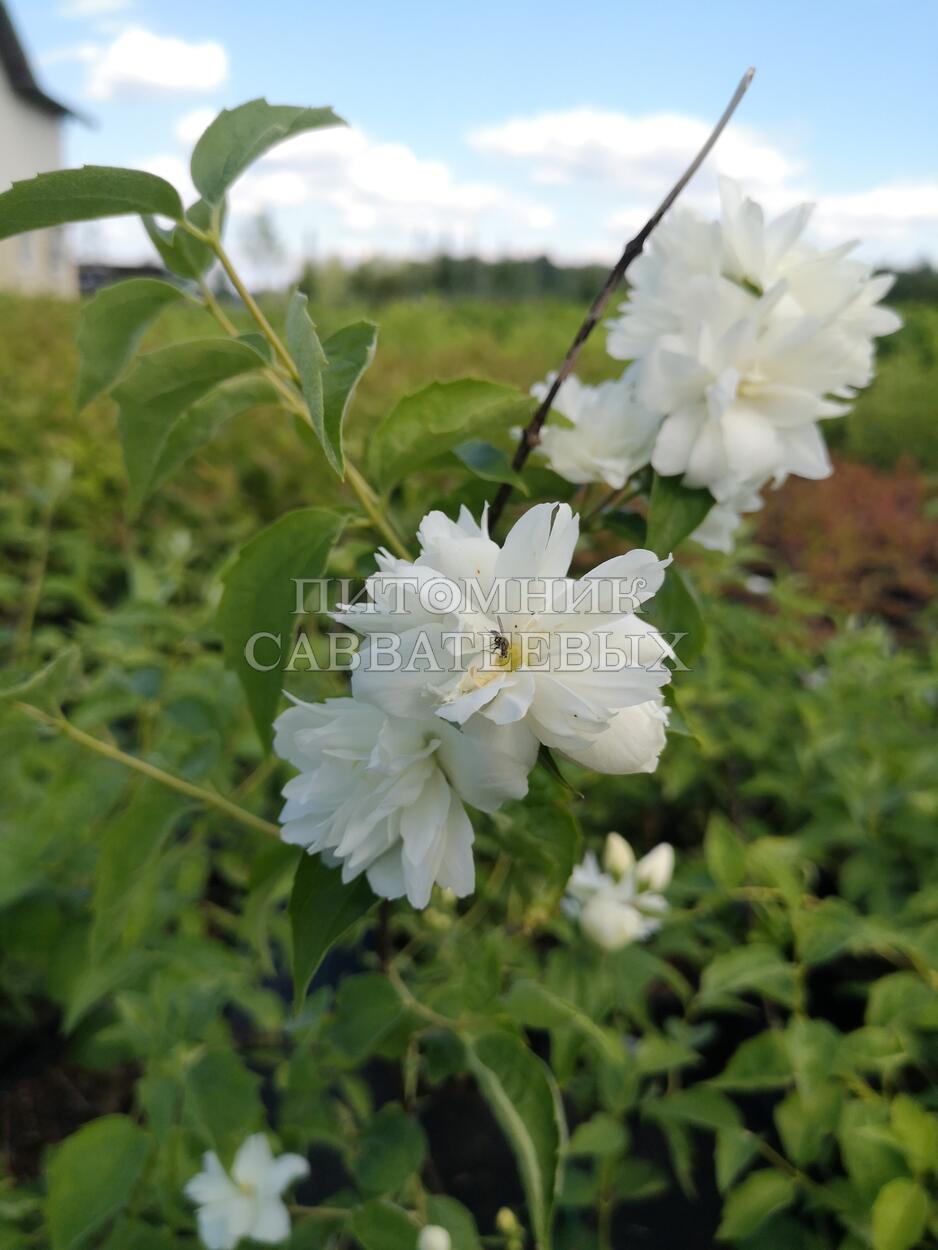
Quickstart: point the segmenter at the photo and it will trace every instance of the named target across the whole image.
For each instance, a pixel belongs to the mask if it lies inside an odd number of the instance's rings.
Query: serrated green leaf
[[[396,991],[386,977],[379,973],[364,973],[343,979],[336,996],[335,1015],[329,1035],[332,1043],[352,1063],[360,1063],[378,1047],[404,1016],[404,1007]]]
[[[93,298],[81,303],[77,341],[79,355],[78,408],[83,408],[115,382],[130,362],[147,328],[167,305],[185,298],[184,293],[171,283],[151,278],[135,278],[103,288]]]
[[[553,1207],[559,1184],[561,1153],[566,1135],[559,1095],[549,1069],[513,1034],[494,1031],[472,1041],[466,1046],[469,1064],[481,1091],[514,1151],[527,1200],[529,1217],[537,1250],[550,1250]]]
[[[787,1006],[793,1006],[795,994],[795,967],[782,958],[775,948],[764,943],[754,943],[720,954],[705,967],[701,980],[700,1001],[713,1005],[726,997],[748,992],[756,992]]]
[[[296,622],[296,587],[293,579],[322,577],[331,550],[345,523],[340,515],[323,509],[309,508],[287,513],[248,542],[224,576],[224,589],[218,613],[218,625],[222,635],[226,662],[242,683],[261,743],[267,751],[272,745],[272,726],[282,688],[283,666],[289,659],[290,645]],[[252,667],[244,653],[252,638],[260,634],[271,634],[279,643],[271,643],[278,659],[267,672]],[[269,663],[268,659],[257,654],[258,663]]]
[[[311,108],[270,104],[260,97],[230,110],[224,109],[208,127],[196,144],[191,157],[191,175],[194,184],[204,199],[212,204],[218,203],[228,189],[251,164],[276,145],[298,134],[315,129],[346,124],[329,108]]]
[[[130,1199],[141,1176],[149,1153],[150,1145],[147,1134],[125,1115],[112,1115],[99,1118],[84,1126],[58,1147],[48,1168],[47,1222],[53,1250],[76,1250],[88,1244],[93,1235],[123,1210]]]
[[[295,1007],[300,1007],[310,982],[328,950],[345,935],[355,922],[364,917],[377,901],[364,875],[347,884],[342,883],[340,869],[326,867],[320,856],[304,855],[298,864],[289,905],[292,940],[292,964]]]
[[[891,1102],[890,1115],[892,1128],[912,1171],[917,1175],[930,1171],[938,1171],[938,1116],[928,1111],[907,1094],[900,1094]]]
[[[331,447],[340,475],[344,475],[343,425],[358,383],[374,359],[377,343],[378,328],[373,323],[362,321],[343,327],[324,341],[322,347],[327,363],[322,376],[323,426],[325,447]]]
[[[165,229],[159,226],[152,216],[147,215],[142,218],[143,225],[165,266],[172,272],[182,277],[198,281],[217,260],[216,254],[209,245],[195,237],[181,225]],[[210,206],[200,199],[185,212],[185,218],[200,230],[205,231],[211,227],[213,214]],[[227,208],[223,202],[218,211],[219,229],[223,226]]]
[[[457,445],[495,430],[507,429],[525,422],[533,402],[529,396],[514,388],[474,379],[464,379],[445,383],[434,383],[420,391],[401,400],[374,432],[369,448],[369,463],[381,489],[386,490],[418,468],[453,450]]]
[[[254,408],[277,402],[277,395],[271,384],[261,377],[249,376],[218,386],[179,415],[170,427],[153,471],[147,493],[154,493],[180,468],[215,436],[230,419]]]
[[[660,1121],[677,1121],[714,1131],[742,1127],[742,1116],[733,1102],[717,1090],[703,1086],[697,1086],[686,1090],[677,1091],[659,1098],[650,1099],[644,1106],[644,1113],[651,1118]]]
[[[720,1239],[734,1241],[741,1240],[752,1235],[766,1219],[790,1205],[796,1194],[795,1183],[791,1177],[773,1169],[763,1169],[748,1176],[729,1195],[724,1205],[723,1216],[717,1235]]]
[[[725,1193],[758,1152],[754,1135],[742,1128],[719,1129],[716,1135],[715,1172],[718,1189],[721,1193]]]
[[[741,1043],[732,1056],[723,1071],[710,1083],[719,1088],[742,1091],[779,1088],[791,1082],[793,1074],[786,1037],[778,1030],[770,1029]]]
[[[646,546],[660,556],[666,556],[675,550],[683,539],[701,524],[714,502],[712,495],[706,488],[692,489],[682,485],[680,476],[665,477],[655,474],[650,495],[647,521]]]
[[[162,178],[144,171],[102,166],[84,166],[80,168],[43,173],[32,179],[17,182],[0,196],[0,240],[28,231],[69,223],[130,214],[158,214],[178,221],[184,214],[178,191]]]
[[[264,360],[249,345],[227,338],[209,338],[174,344],[140,356],[132,370],[112,393],[119,406],[118,423],[130,485],[130,508],[134,514],[150,492],[172,427],[189,406],[223,381],[264,366]]]
[[[333,445],[325,431],[323,373],[328,363],[313,323],[309,316],[307,296],[295,290],[289,302],[286,318],[286,342],[299,371],[303,396],[310,421],[330,465],[341,477],[344,472],[340,448]]]

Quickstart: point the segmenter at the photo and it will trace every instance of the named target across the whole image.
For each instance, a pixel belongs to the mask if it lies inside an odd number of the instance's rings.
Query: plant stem
[[[540,432],[547,419],[560,387],[572,371],[583,346],[600,319],[608,303],[632,261],[641,253],[649,237],[706,158],[735,111],[752,81],[755,70],[750,68],[740,81],[732,98],[706,141],[690,164],[643,227],[626,245],[622,254],[595,298],[543,400],[522,433],[512,463],[513,470],[520,471],[540,439]],[[489,513],[489,533],[493,534],[513,489],[511,483],[504,483],[499,489]]]
[[[290,353],[258,304],[238,274],[220,239],[216,234],[210,237],[210,244],[234,288],[291,378],[296,382],[300,381],[299,373]]]
[[[410,560],[410,554],[389,518],[382,513],[380,500],[356,466],[345,457],[346,479],[376,531],[382,535],[392,551],[402,559]],[[226,253],[223,260],[220,242],[215,249],[239,294],[272,347],[285,361],[290,378],[298,381],[298,374],[291,357],[259,307],[238,278]],[[264,377],[274,386],[287,408],[312,427],[312,422],[305,404],[289,383],[273,368],[263,370]],[[207,308],[227,333],[235,337],[238,331],[207,286],[202,282],[202,294]]]
[[[72,740],[104,757],[119,763],[161,784],[205,805],[213,807],[247,827],[279,838],[280,828],[218,794],[182,779],[123,751],[79,729],[62,716],[54,716],[28,703],[16,702],[15,708],[40,724],[64,734]]]
[[[381,502],[367,481],[353,463],[346,457],[345,463],[346,477],[373,526],[384,537],[393,553],[405,560],[411,560],[409,551],[397,533],[390,520],[381,510]]]

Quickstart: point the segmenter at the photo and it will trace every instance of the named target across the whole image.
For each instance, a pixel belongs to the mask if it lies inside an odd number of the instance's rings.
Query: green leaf
[[[389,1102],[369,1122],[363,1130],[360,1141],[361,1150],[354,1166],[355,1178],[365,1195],[377,1196],[396,1192],[412,1175],[421,1171],[426,1153],[426,1140],[421,1126],[397,1104]]]
[[[906,1171],[904,1160],[894,1140],[890,1141],[884,1131],[889,1125],[889,1108],[884,1100],[853,1099],[846,1102],[843,1106],[837,1132],[837,1138],[843,1163],[850,1180],[862,1193],[871,1194]]]
[[[311,980],[329,949],[344,936],[355,923],[369,912],[377,901],[364,875],[347,884],[342,883],[340,869],[327,867],[320,856],[304,854],[298,865],[289,902],[289,911],[292,942],[292,965],[295,1008],[301,1006]]]
[[[888,1182],[878,1193],[872,1208],[872,1237],[874,1250],[909,1250],[918,1245],[925,1230],[929,1209],[929,1198],[924,1189],[915,1181],[901,1177]]]
[[[125,369],[138,347],[146,329],[165,306],[186,297],[180,289],[168,282],[151,278],[135,278],[106,287],[80,306],[77,340],[80,361],[77,399],[79,410],[110,387]]]
[[[246,344],[227,338],[210,338],[174,344],[141,356],[132,370],[112,393],[119,406],[118,422],[130,484],[130,506],[135,514],[151,490],[172,427],[190,405],[226,379],[263,367],[264,360]]]
[[[693,489],[682,486],[680,476],[663,477],[655,473],[653,480],[649,503],[646,538],[646,545],[660,556],[665,556],[677,548],[682,540],[701,524],[715,501],[707,488]]]
[[[792,1080],[792,1069],[786,1037],[778,1030],[770,1029],[743,1042],[733,1054],[724,1070],[711,1084],[720,1088],[743,1091],[779,1088],[786,1085]]]
[[[774,1169],[763,1169],[752,1174],[731,1192],[724,1206],[723,1217],[717,1235],[720,1239],[735,1241],[751,1236],[768,1217],[784,1209],[794,1200],[796,1192],[794,1179]]]
[[[350,1063],[359,1063],[376,1050],[380,1044],[404,1015],[403,1005],[397,993],[386,977],[379,973],[365,973],[342,979],[336,998],[335,1015],[330,1034],[331,1043],[339,1049]]]
[[[171,425],[149,482],[148,493],[153,493],[198,451],[210,441],[230,419],[260,406],[276,403],[277,397],[273,387],[264,378],[247,376],[219,386],[186,409]]]
[[[550,1250],[553,1201],[559,1188],[560,1159],[565,1137],[563,1114],[557,1089],[549,1070],[515,1035],[503,1032],[491,1032],[473,1041],[466,1047],[469,1064],[481,1091],[514,1151],[527,1200],[529,1218],[538,1250]]]
[[[332,449],[340,476],[344,476],[343,424],[359,381],[372,362],[376,351],[378,328],[372,323],[363,321],[351,324],[339,330],[323,342],[322,347],[328,363],[322,375],[323,427],[324,447]]]
[[[212,204],[218,203],[228,189],[251,164],[279,143],[306,131],[345,124],[330,108],[309,108],[270,104],[264,99],[255,99],[230,110],[222,110],[198,140],[191,157],[191,175],[194,184],[204,199]]]
[[[524,423],[533,402],[529,396],[514,388],[474,379],[465,379],[444,383],[434,383],[420,391],[401,400],[373,433],[369,449],[369,460],[374,476],[382,489],[386,490],[418,468],[451,451],[469,438]]]
[[[720,954],[705,967],[701,979],[700,1001],[713,1005],[718,1004],[727,997],[746,992],[756,992],[787,1006],[793,1006],[795,995],[795,967],[782,958],[775,948],[763,943],[754,943]]]
[[[513,1019],[528,1027],[549,1029],[567,1024],[571,1025],[592,1041],[611,1062],[622,1064],[625,1059],[625,1052],[618,1038],[595,1023],[591,1017],[561,996],[535,980],[522,978],[514,982],[507,994],[503,998],[503,1005]]]
[[[681,571],[673,562],[667,569],[663,583],[647,606],[647,617],[659,630],[668,635],[675,633],[685,635],[675,641],[674,645],[680,660],[689,666],[700,656],[706,641],[706,626],[695,589],[688,573]]]
[[[807,1096],[798,1090],[791,1091],[782,1102],[777,1105],[774,1112],[776,1126],[787,1156],[798,1166],[805,1166],[816,1159],[837,1125],[843,1096],[843,1087],[833,1081],[813,1089],[811,1095]]]
[[[741,1172],[747,1167],[757,1153],[757,1147],[754,1135],[741,1128],[718,1130],[716,1137],[715,1164],[715,1172],[718,1189],[724,1194],[732,1185]]]
[[[567,1152],[571,1156],[600,1157],[612,1157],[624,1154],[628,1143],[628,1137],[625,1127],[618,1119],[607,1113],[599,1112],[589,1120],[577,1126],[571,1136]]]
[[[218,260],[211,247],[193,236],[182,226],[175,226],[169,229],[162,229],[150,215],[142,217],[143,225],[165,266],[172,272],[180,276],[197,281]],[[186,211],[185,218],[202,231],[208,230],[212,224],[212,209],[204,200],[198,200]],[[225,207],[223,204],[219,213],[220,224],[224,223]]]
[[[134,795],[129,804],[117,819],[110,821],[98,839],[99,851],[92,904],[93,919],[91,947],[97,958],[108,945],[122,941],[132,945],[140,936],[134,928],[129,935],[125,932],[141,913],[140,896],[146,890],[148,865],[154,862],[188,803],[183,797],[154,783],[146,782]]]
[[[449,1232],[451,1240],[451,1250],[480,1250],[478,1230],[472,1214],[459,1202],[451,1197],[432,1194],[427,1196],[427,1222],[444,1228]]]
[[[281,694],[283,675],[282,666],[288,661],[296,620],[297,590],[293,579],[322,577],[332,548],[345,522],[341,516],[323,509],[309,508],[287,513],[248,542],[224,575],[224,589],[218,613],[218,623],[223,639],[226,661],[242,683],[261,743],[269,752],[273,735],[272,725]],[[267,672],[251,666],[244,651],[254,637],[261,633],[274,636],[266,640],[277,660]],[[265,665],[272,662],[258,650],[255,660]]]
[[[708,871],[716,884],[725,890],[732,890],[744,880],[746,871],[746,861],[744,845],[733,827],[727,819],[719,813],[713,813],[708,822],[704,840],[704,853]]]
[[[8,678],[9,683],[0,687],[0,706],[16,702],[26,702],[40,707],[47,706],[57,708],[81,671],[79,648],[70,645],[65,647],[47,664],[35,672],[24,677]]]
[[[742,1118],[735,1104],[717,1090],[703,1086],[697,1086],[690,1089],[675,1092],[646,1102],[643,1109],[646,1115],[658,1121],[675,1121],[715,1131],[742,1127]]]
[[[414,1219],[401,1208],[385,1200],[375,1199],[353,1212],[351,1219],[351,1228],[354,1235],[365,1250],[415,1250],[419,1229]]]
[[[310,421],[330,465],[342,477],[344,473],[340,446],[334,446],[326,434],[324,416],[323,372],[328,362],[312,321],[307,312],[307,296],[296,290],[291,297],[286,316],[286,343],[295,361],[300,375],[302,391]]]
[[[48,1197],[46,1210],[52,1250],[77,1250],[127,1205],[142,1174],[150,1149],[148,1135],[125,1115],[112,1115],[99,1118],[84,1126],[66,1140],[56,1151],[48,1168]]]
[[[184,214],[178,192],[165,180],[148,172],[102,166],[85,166],[77,169],[59,170],[41,174],[32,179],[18,182],[0,196],[0,240],[28,231],[68,223],[129,214],[159,214],[178,221]]]
[[[891,1127],[902,1148],[911,1169],[916,1174],[938,1170],[938,1117],[921,1106],[910,1095],[900,1094],[893,1099],[890,1110]]]
[[[454,446],[453,451],[458,460],[476,476],[486,481],[510,484],[515,489],[526,496],[530,493],[527,484],[523,478],[512,466],[511,460],[506,452],[484,441],[470,440]]]
[[[233,1050],[208,1050],[186,1076],[187,1104],[191,1117],[208,1144],[225,1160],[229,1161],[243,1140],[262,1125],[264,1117],[259,1094],[259,1078],[248,1070]]]

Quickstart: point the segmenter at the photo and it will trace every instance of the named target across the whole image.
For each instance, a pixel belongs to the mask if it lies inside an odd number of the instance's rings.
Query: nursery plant
[[[831,471],[820,422],[843,416],[873,373],[874,340],[900,326],[881,302],[890,282],[842,248],[822,252],[805,241],[806,205],[772,219],[728,181],[716,223],[674,205],[744,96],[747,74],[697,159],[625,249],[555,373],[526,391],[478,378],[427,382],[354,441],[344,426],[380,343],[378,327],[360,320],[320,337],[303,294],[292,293],[282,318],[250,293],[225,247],[226,197],[237,178],[278,143],[343,122],[330,110],[250,102],[216,117],[191,153],[195,204],[150,172],[93,167],[46,174],[0,195],[0,235],[114,215],[139,215],[168,274],[108,286],[80,309],[77,414],[110,395],[126,468],[128,527],[244,413],[258,441],[307,466],[307,503],[234,537],[221,559],[166,532],[136,565],[130,600],[108,615],[90,609],[76,646],[42,635],[32,602],[13,643],[22,669],[2,691],[11,790],[24,817],[6,835],[1,893],[6,1015],[20,1026],[46,1001],[81,1068],[122,1074],[115,1108],[84,1123],[49,1152],[41,1175],[0,1190],[0,1246],[138,1250],[251,1243],[372,1250],[602,1250],[632,1244],[644,1205],[677,1202],[690,1223],[670,1244],[699,1245],[702,1227],[739,1246],[908,1250],[937,1236],[938,1115],[934,1106],[938,901],[929,848],[938,800],[927,739],[935,718],[934,669],[871,624],[819,642],[795,586],[755,587],[771,614],[722,594],[741,517],[790,474],[816,480]],[[604,328],[621,376],[590,387],[574,374],[579,356],[627,273],[628,298]],[[141,352],[157,319],[184,306],[205,330]],[[69,486],[69,467],[54,461],[40,490],[48,518]],[[703,590],[687,567],[705,547]]]

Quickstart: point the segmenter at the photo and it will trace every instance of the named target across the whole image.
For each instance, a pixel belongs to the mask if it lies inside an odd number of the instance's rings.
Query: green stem
[[[346,457],[346,479],[376,531],[382,535],[392,551],[402,559],[409,560],[411,555],[390,520],[382,511],[379,498],[356,466]],[[273,349],[283,360],[291,379],[299,382],[299,376],[292,359],[262,311],[244,286],[217,240],[210,240],[230,279]],[[275,388],[288,409],[312,426],[311,418],[305,404],[289,383],[273,368],[263,371],[265,377]],[[201,283],[202,293],[207,308],[227,333],[236,338],[237,330],[206,285]]]
[[[15,708],[38,723],[62,733],[77,743],[108,759],[119,763],[161,784],[203,804],[214,808],[250,828],[279,838],[280,830],[278,826],[255,815],[246,809],[216,793],[188,782],[119,749],[79,729],[62,716],[51,715],[30,704],[17,702]]]

